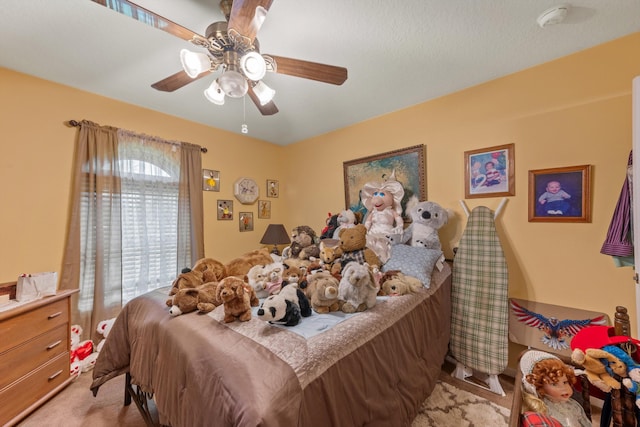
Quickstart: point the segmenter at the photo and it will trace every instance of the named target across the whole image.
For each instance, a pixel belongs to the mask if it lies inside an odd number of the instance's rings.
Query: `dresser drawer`
[[[60,354],[67,352],[69,339],[68,325],[64,324],[31,340],[0,354],[0,390],[27,373],[54,358]]]
[[[68,381],[70,377],[69,370],[69,352],[64,352],[54,359],[33,372],[7,387],[0,389],[0,425],[4,425],[9,420],[19,414],[26,408],[32,405],[52,390]]]
[[[2,338],[0,341],[0,353],[3,353],[10,348],[15,346],[20,343],[27,341],[45,332],[64,324],[68,324],[69,320],[69,313],[68,308],[69,300],[66,298],[10,318],[2,323]]]

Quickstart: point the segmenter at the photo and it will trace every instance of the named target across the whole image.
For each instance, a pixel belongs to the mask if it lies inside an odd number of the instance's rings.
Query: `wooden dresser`
[[[14,425],[70,383],[73,379],[70,375],[70,298],[76,291],[59,291],[56,295],[47,297],[24,304],[12,309],[0,312],[0,425],[5,426]]]

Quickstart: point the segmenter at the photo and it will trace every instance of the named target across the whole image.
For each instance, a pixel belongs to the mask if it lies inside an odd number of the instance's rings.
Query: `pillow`
[[[394,270],[400,270],[403,274],[411,276],[420,280],[426,288],[429,288],[432,272],[437,260],[441,257],[443,252],[439,250],[413,246],[402,244],[391,246],[391,255],[389,260],[382,267],[383,272]]]

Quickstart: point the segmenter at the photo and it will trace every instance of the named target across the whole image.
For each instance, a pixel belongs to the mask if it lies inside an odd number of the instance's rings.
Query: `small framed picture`
[[[217,200],[217,220],[233,220],[233,200]]]
[[[239,215],[239,231],[242,232],[253,231],[254,227],[253,220],[253,213],[251,212],[240,212]]]
[[[279,182],[276,180],[272,180],[268,179],[267,182],[267,197],[274,198],[280,197],[279,196]]]
[[[464,152],[465,182],[465,198],[501,197],[515,195],[515,176],[514,153],[514,144],[509,144],[505,145],[497,146],[487,148],[468,151]]]
[[[590,165],[534,170],[529,170],[529,222],[591,222],[590,177]]]
[[[258,218],[261,219],[270,219],[271,217],[271,201],[263,200],[259,200],[258,203]]]
[[[202,170],[203,180],[203,191],[209,191],[220,192],[220,172],[214,170],[204,169]]]

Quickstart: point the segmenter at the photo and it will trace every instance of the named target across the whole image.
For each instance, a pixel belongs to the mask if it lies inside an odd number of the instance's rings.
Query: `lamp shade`
[[[274,253],[278,253],[277,245],[284,244],[289,244],[290,240],[289,236],[283,224],[269,224],[260,242],[261,244],[270,245],[274,245]]]

